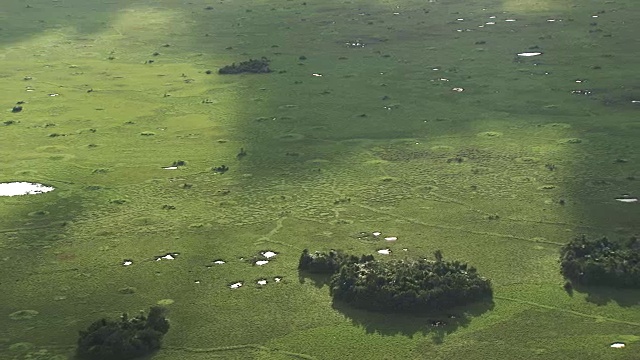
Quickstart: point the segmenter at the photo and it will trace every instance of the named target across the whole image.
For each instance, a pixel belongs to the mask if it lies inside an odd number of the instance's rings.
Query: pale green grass
[[[39,359],[71,359],[78,331],[97,318],[142,310],[168,298],[172,327],[156,359],[593,359],[631,359],[638,352],[639,291],[598,289],[566,295],[557,262],[559,247],[576,235],[624,237],[637,233],[638,206],[616,202],[615,196],[638,191],[637,114],[638,87],[634,84],[638,11],[632,2],[517,1],[357,2],[176,2],[168,0],[90,4],[79,1],[25,4],[9,0],[0,13],[0,98],[4,99],[2,122],[14,119],[15,124],[0,127],[0,181],[37,181],[57,186],[56,192],[36,196],[0,198],[0,286],[0,359],[24,359],[46,349]],[[296,268],[300,250],[342,249],[360,254],[384,248],[393,250],[389,258],[428,257],[438,248],[448,257],[468,261],[494,282],[495,297],[493,305],[454,310],[457,318],[441,329],[429,325],[446,314],[420,317],[366,313],[331,302],[327,287],[299,275]],[[218,67],[260,55],[270,57],[274,74],[218,77]],[[266,249],[278,252],[274,260],[261,268],[246,261]],[[356,234],[377,231],[399,238],[396,242],[361,240]],[[26,308],[40,312],[33,320],[14,321],[7,315]],[[517,52],[542,51],[542,56],[514,61]],[[178,252],[176,261],[155,261],[153,257]],[[226,174],[214,174],[209,169],[224,164],[231,168]],[[9,112],[15,101],[26,101],[22,113]],[[177,170],[162,170],[178,159],[188,163]],[[627,341],[627,349],[609,349],[614,341]],[[580,89],[593,89],[592,97],[570,93]],[[345,46],[357,40],[367,43],[362,49]],[[245,281],[240,290],[227,287],[236,281]],[[262,288],[254,283],[263,277],[270,282]],[[135,287],[134,294],[120,294],[124,287]],[[123,259],[133,259],[132,266],[121,266]],[[249,155],[235,158],[242,147]]]

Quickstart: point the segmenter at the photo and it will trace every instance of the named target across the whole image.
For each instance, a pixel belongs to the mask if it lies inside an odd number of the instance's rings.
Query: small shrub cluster
[[[240,62],[239,64],[234,63],[230,65],[225,66],[218,71],[219,74],[228,74],[251,73],[267,73],[271,72],[269,65],[270,60],[264,57],[260,59],[251,59],[247,61]]]
[[[165,318],[166,308],[155,306],[150,309],[148,316],[141,314],[130,319],[125,312],[118,321],[109,320],[104,318],[94,322],[85,331],[80,331],[77,349],[77,357],[81,359],[100,360],[128,360],[148,355],[160,348],[162,337],[169,331],[169,321]]]
[[[562,247],[560,259],[562,274],[568,279],[574,282],[585,285],[597,285],[627,287],[640,287],[640,239],[632,238],[627,241],[619,242],[610,241],[605,237],[598,239],[588,239],[581,235]]]
[[[492,298],[492,288],[489,280],[479,275],[476,269],[458,261],[443,261],[441,251],[435,251],[435,261],[423,259],[417,260],[406,260],[384,261],[375,260],[372,255],[358,257],[335,251],[324,253],[317,252],[311,255],[306,249],[300,258],[299,270],[317,273],[332,274],[330,282],[330,292],[335,300],[343,301],[355,307],[377,311],[410,311],[433,312]]]
[[[362,263],[374,260],[372,255],[363,256],[359,258],[353,255],[346,254],[341,251],[331,250],[327,253],[321,252],[309,253],[308,249],[304,249],[300,258],[298,268],[299,270],[317,274],[335,274],[343,265],[353,263]]]

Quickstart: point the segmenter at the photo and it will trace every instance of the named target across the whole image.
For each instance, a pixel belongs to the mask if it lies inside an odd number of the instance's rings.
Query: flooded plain
[[[640,51],[637,37],[640,12],[634,1],[448,0],[418,1],[232,1],[179,3],[173,0],[89,2],[76,0],[23,2],[10,0],[0,10],[0,94],[4,110],[0,124],[0,286],[0,359],[72,359],[78,332],[99,318],[135,314],[157,303],[168,308],[171,328],[154,359],[200,359],[208,356],[235,359],[340,359],[347,353],[373,359],[465,358],[632,359],[640,348],[640,292],[620,289],[577,289],[569,296],[558,266],[559,247],[581,234],[623,240],[638,234],[640,161],[638,152],[640,97],[636,66]],[[335,249],[387,259],[430,258],[439,248],[445,257],[468,262],[493,281],[494,302],[490,308],[460,309],[445,320],[421,321],[357,311],[331,302],[327,282],[299,275],[296,267],[302,250],[323,251]],[[270,74],[218,75],[224,65],[268,57]]]

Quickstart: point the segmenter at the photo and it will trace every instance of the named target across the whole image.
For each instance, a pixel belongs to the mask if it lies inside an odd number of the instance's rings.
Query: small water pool
[[[9,182],[7,183],[0,183],[0,196],[14,196],[36,194],[44,193],[49,192],[54,190],[56,188],[37,183],[25,182]]]

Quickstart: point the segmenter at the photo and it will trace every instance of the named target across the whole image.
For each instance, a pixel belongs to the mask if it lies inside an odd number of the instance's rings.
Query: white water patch
[[[175,170],[179,168],[176,166],[169,166],[167,167],[163,167],[163,169],[168,170]]]
[[[267,284],[267,280],[265,279],[259,279],[258,281],[257,279],[257,284],[260,285],[265,285]]]
[[[168,260],[174,260],[180,254],[178,253],[167,253],[166,255],[160,256],[155,257],[155,261]]]
[[[616,348],[618,349],[623,348],[625,347],[625,343],[617,342],[610,345],[611,348]]]
[[[626,194],[616,198],[614,199],[617,200],[617,201],[627,203],[634,203],[639,201],[638,197],[634,197],[627,194]]]
[[[243,284],[242,282],[238,282],[231,284],[228,286],[232,289],[237,289],[244,285]]]
[[[377,253],[384,255],[388,255],[392,252],[391,251],[390,249],[379,249],[381,250],[377,250]]]
[[[517,56],[523,57],[527,57],[538,56],[542,54],[541,52],[525,52],[521,53],[518,53]]]
[[[221,260],[217,260],[213,262],[214,264],[219,265],[225,264],[225,261]]]
[[[263,257],[268,259],[276,256],[277,254],[276,252],[272,251],[263,251],[265,252],[261,252],[261,254]]]
[[[0,183],[0,196],[14,196],[45,193],[52,191],[56,188],[52,187],[37,183],[23,182],[11,182],[9,183]]]
[[[259,260],[255,262],[255,265],[260,266],[264,265],[270,262],[267,260]]]
[[[395,236],[390,236],[383,238],[387,241],[396,241],[398,238]]]

